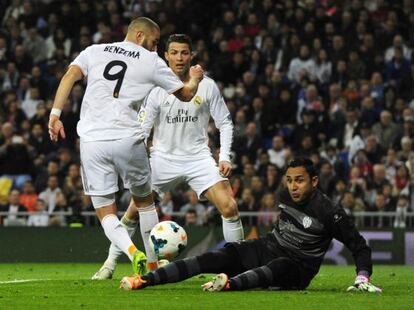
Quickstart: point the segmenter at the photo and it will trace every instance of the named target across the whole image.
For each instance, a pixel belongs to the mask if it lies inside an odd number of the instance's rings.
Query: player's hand
[[[50,115],[48,127],[49,131],[50,138],[53,142],[57,142],[59,137],[59,134],[63,139],[66,137],[63,124],[59,119],[57,116],[52,114],[53,115]]]
[[[200,81],[203,79],[204,75],[204,71],[201,66],[197,64],[198,65],[192,66],[191,65],[190,70],[189,72],[190,78],[194,78]]]
[[[349,292],[360,291],[374,293],[382,293],[382,289],[376,286],[369,282],[369,278],[365,276],[361,275],[358,275],[355,280],[354,285],[348,287],[347,291]]]
[[[220,161],[219,164],[219,170],[220,174],[224,177],[229,177],[232,171],[232,166],[230,162],[226,161]]]

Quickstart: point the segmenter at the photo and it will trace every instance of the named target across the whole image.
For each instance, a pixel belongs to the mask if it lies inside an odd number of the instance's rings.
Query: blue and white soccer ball
[[[162,221],[153,227],[150,233],[149,241],[159,259],[171,259],[176,257],[184,250],[187,245],[187,235],[184,229],[174,221]]]

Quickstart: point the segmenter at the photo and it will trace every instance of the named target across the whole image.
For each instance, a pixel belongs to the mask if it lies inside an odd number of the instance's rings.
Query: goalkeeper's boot
[[[145,287],[146,281],[141,278],[142,277],[138,275],[134,275],[130,277],[126,276],[121,279],[120,284],[120,288],[126,290],[134,290],[141,289]]]
[[[147,259],[146,255],[142,252],[138,250],[133,254],[132,264],[131,262],[132,266],[135,275],[145,275],[147,272]]]
[[[93,275],[91,279],[94,280],[99,280],[112,279],[113,274],[115,270],[116,264],[116,262],[106,260],[100,269]]]
[[[223,273],[217,274],[219,275],[214,276],[212,280],[202,285],[202,289],[205,291],[211,291],[209,292],[220,291],[229,290],[229,280],[227,275]]]

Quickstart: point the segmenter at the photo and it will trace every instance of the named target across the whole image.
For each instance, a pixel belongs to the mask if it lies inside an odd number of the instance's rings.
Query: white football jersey
[[[154,125],[153,145],[151,149],[151,155],[158,155],[177,160],[193,160],[199,157],[210,156],[211,152],[208,146],[208,123],[211,116],[220,132],[220,160],[230,161],[230,152],[233,136],[233,126],[230,114],[217,86],[211,78],[205,77],[200,83],[196,94],[189,103],[178,100],[174,95],[170,95],[164,90],[158,87],[153,89],[141,107],[139,114],[139,119],[142,123],[143,132],[146,139],[150,135],[151,129]]]
[[[137,117],[140,106],[144,99],[154,87],[158,86],[165,89],[167,93],[172,93],[183,87],[183,84],[160,57],[156,52],[151,52],[140,46],[131,42],[125,41],[112,43],[91,45],[79,54],[71,64],[79,66],[83,73],[87,78],[87,88],[82,103],[80,117],[77,128],[78,133],[83,141],[94,141],[118,139],[142,134]]]

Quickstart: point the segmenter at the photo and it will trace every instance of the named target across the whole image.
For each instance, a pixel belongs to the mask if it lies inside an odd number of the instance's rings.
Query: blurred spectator
[[[337,179],[335,185],[335,189],[332,195],[332,199],[335,204],[338,204],[342,200],[344,195],[346,191],[346,184],[344,180],[341,179]]]
[[[407,60],[411,60],[412,55],[412,51],[404,42],[404,41],[403,37],[399,34],[394,36],[393,41],[393,45],[387,48],[385,52],[385,61],[391,61],[395,57],[395,53],[396,49],[401,49],[403,55]]]
[[[196,212],[197,216],[197,225],[203,225],[204,223],[205,218],[206,214],[206,210],[204,206],[200,202],[199,204],[198,198],[196,192],[190,190],[185,194],[187,195],[188,203],[184,204],[180,209],[180,213],[186,214],[188,210],[193,210]]]
[[[397,203],[396,210],[396,216],[393,225],[394,228],[405,228],[406,224],[407,214],[409,206],[409,200],[407,196],[405,195],[400,195]]]
[[[36,178],[35,183],[36,192],[42,192],[46,187],[50,176],[57,176],[59,172],[59,164],[57,160],[50,160],[47,165],[48,166],[38,173]]]
[[[413,146],[412,138],[409,136],[405,136],[401,138],[401,149],[398,153],[398,159],[404,162],[414,157],[414,153]]]
[[[245,188],[242,193],[241,198],[238,202],[239,210],[239,211],[244,212],[249,212],[256,211],[260,208],[256,202],[251,189],[249,188]]]
[[[46,46],[44,38],[38,34],[38,32],[37,28],[33,27],[28,30],[28,35],[26,39],[24,41],[24,45],[27,51],[27,53],[31,55],[35,64],[39,64],[42,62],[46,60],[48,51],[47,50],[47,46]]]
[[[372,207],[368,210],[370,211],[377,212],[382,212],[393,211],[393,206],[387,203],[385,195],[381,192],[378,192],[375,197],[374,203]],[[387,227],[388,227],[390,222],[389,219],[391,218],[384,216],[381,215],[379,216],[371,219],[371,221],[374,225],[372,226],[380,228]]]
[[[40,96],[39,89],[35,87],[31,87],[33,88],[30,88],[30,93],[28,97],[22,102],[22,109],[24,112],[27,118],[31,118],[36,115],[36,113],[38,106],[38,105],[43,102],[39,99]]]
[[[61,193],[61,190],[58,186],[58,179],[56,175],[49,175],[48,178],[47,182],[47,186],[44,191],[42,191],[39,195],[39,199],[43,200],[47,206],[47,210],[49,214],[55,211],[56,208],[58,204],[58,194]]]
[[[77,205],[81,204],[81,196],[83,192],[82,182],[80,174],[80,165],[75,163],[69,165],[67,176],[65,178],[62,191],[67,199],[70,206]]]
[[[251,178],[251,182],[250,187],[252,191],[252,194],[255,200],[256,201],[260,201],[264,193],[264,188],[262,179],[258,176],[254,176]]]
[[[315,61],[311,57],[308,45],[301,45],[300,48],[299,56],[291,61],[289,67],[288,73],[288,77],[291,81],[299,84],[302,78],[306,77],[313,80],[316,69],[315,66]]]
[[[34,185],[32,181],[26,181],[23,187],[22,192],[19,197],[19,204],[25,207],[27,212],[32,212],[36,210],[36,202],[38,198],[38,196],[35,191]]]
[[[394,184],[394,188],[393,192],[397,197],[409,184],[409,171],[405,164],[401,163],[397,168],[396,174],[394,179],[392,183]]]
[[[24,206],[22,206],[19,202],[19,198],[20,192],[17,190],[12,190],[9,195],[8,200],[8,204],[2,206],[0,210],[3,212],[7,212],[7,214],[4,219],[3,222],[4,222],[4,226],[20,226],[24,225],[26,220],[26,216],[22,216],[17,213],[21,212],[25,212],[27,211]]]
[[[197,220],[197,214],[195,210],[194,209],[190,209],[186,211],[185,216],[185,226],[192,226],[201,225]]]
[[[259,214],[257,224],[260,226],[271,226],[276,220],[280,212],[276,204],[275,194],[271,192],[266,192],[263,196],[261,200],[261,206],[259,210]]]
[[[46,209],[46,202],[41,199],[36,199],[35,209],[32,214],[29,215],[27,223],[27,226],[40,227],[45,227],[49,225],[49,215]]]
[[[380,122],[374,125],[372,129],[373,134],[376,135],[379,142],[382,147],[386,149],[392,147],[394,141],[399,134],[402,128],[393,122],[392,118],[392,114],[388,111],[383,111],[380,115]]]
[[[315,62],[315,66],[314,68],[315,72],[313,74],[321,85],[327,85],[329,82],[331,78],[332,72],[332,64],[328,57],[328,55],[325,49],[320,49],[318,52]]]
[[[164,215],[164,218],[167,220],[171,220],[172,216],[172,213],[174,209],[174,201],[173,203],[171,192],[167,191],[163,196],[162,199],[159,204],[161,210]]]
[[[335,186],[335,181],[336,181],[334,172],[331,163],[327,161],[323,161],[321,164],[320,168],[319,181],[319,186],[322,192],[326,194],[327,196],[331,197],[333,193]]]
[[[269,164],[266,170],[266,174],[264,180],[264,187],[265,191],[270,191],[275,192],[278,190],[280,183],[280,178],[279,171],[275,165],[271,164]]]
[[[378,141],[378,137],[374,135],[369,135],[366,139],[366,144],[364,149],[367,157],[370,163],[374,164],[381,163],[382,159],[385,154],[385,150]]]
[[[249,122],[246,128],[245,135],[244,137],[240,137],[239,139],[235,139],[234,146],[235,151],[240,155],[247,155],[251,163],[256,161],[258,151],[260,151],[262,147],[262,141],[260,137],[257,132],[257,125],[253,122]]]

